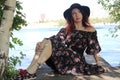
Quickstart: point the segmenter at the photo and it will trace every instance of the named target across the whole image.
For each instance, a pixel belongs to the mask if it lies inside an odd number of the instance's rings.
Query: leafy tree
[[[120,0],[98,0],[98,3],[102,5],[104,9],[108,11],[111,17],[116,24],[119,24],[113,29],[115,30],[110,29],[110,34],[111,32],[113,37],[117,37],[118,36],[117,32],[120,31]]]
[[[22,27],[22,26],[26,26],[27,24],[26,20],[25,19],[25,14],[24,14],[20,11],[23,9],[21,5],[21,2],[17,1],[16,2],[16,7],[14,13],[14,17],[12,27],[10,30],[10,34],[11,32],[10,37],[11,41],[9,43],[9,47],[11,48],[15,48],[15,45],[13,44],[16,44],[20,46],[24,45],[23,44],[21,40],[16,37],[14,37],[13,31],[15,30],[19,31]],[[8,66],[6,68],[6,72],[5,77],[6,75],[7,80],[12,76],[17,73],[16,67],[15,69],[17,63],[21,64],[21,59],[24,59],[22,58],[26,55],[21,52],[20,53],[21,56],[14,56],[8,57]],[[0,0],[0,24],[1,24],[3,13],[3,11],[6,7],[6,5],[4,4],[6,0]]]

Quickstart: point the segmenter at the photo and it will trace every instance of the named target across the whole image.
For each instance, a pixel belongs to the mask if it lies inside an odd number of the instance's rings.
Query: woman
[[[21,80],[27,78],[34,78],[34,73],[35,75],[36,71],[40,65],[46,62],[46,64],[52,68],[55,71],[61,74],[65,74],[80,75],[90,75],[103,73],[108,71],[108,69],[101,66],[99,59],[99,53],[101,50],[99,43],[97,39],[97,32],[89,22],[90,11],[89,7],[80,5],[81,4],[75,3],[73,3],[64,13],[64,18],[66,19],[67,23],[67,24],[66,28],[62,28],[58,33],[58,34],[51,37],[43,40],[43,41],[38,43],[36,47],[35,55],[31,64],[27,69],[28,70],[20,70],[19,75],[21,79]],[[87,64],[87,63],[83,54],[84,52],[84,50],[87,54],[94,55],[96,62],[97,63],[93,65],[91,64]],[[22,79],[21,77],[22,75]]]

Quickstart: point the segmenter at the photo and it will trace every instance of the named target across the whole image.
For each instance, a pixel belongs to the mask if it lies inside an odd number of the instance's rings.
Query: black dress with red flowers
[[[104,71],[104,69],[100,66],[89,64],[85,61],[85,58],[83,54],[84,51],[84,49],[87,54],[93,55],[100,52],[101,50],[97,37],[97,31],[91,32],[79,30],[73,30],[69,36],[67,36],[65,29],[66,28],[62,28],[55,36],[50,37],[50,39],[52,43],[52,52],[53,52],[51,56],[46,62],[46,64],[52,68],[54,70],[60,73],[61,74],[66,74],[70,72],[71,71],[73,71],[79,74],[84,74],[88,75],[95,74],[103,73]]]

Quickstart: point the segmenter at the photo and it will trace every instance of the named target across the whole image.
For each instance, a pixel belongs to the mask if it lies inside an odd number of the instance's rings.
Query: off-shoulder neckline
[[[96,29],[95,31],[91,31],[79,30],[75,30],[73,31],[77,31],[89,33],[96,33]]]

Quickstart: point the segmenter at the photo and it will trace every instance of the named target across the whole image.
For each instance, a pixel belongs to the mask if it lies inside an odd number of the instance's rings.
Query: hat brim
[[[72,6],[64,11],[63,15],[66,20],[71,14],[71,11],[75,8],[77,8],[81,10],[89,17],[90,15],[90,8],[88,6],[84,6],[78,5],[77,6],[73,6],[72,8]]]

